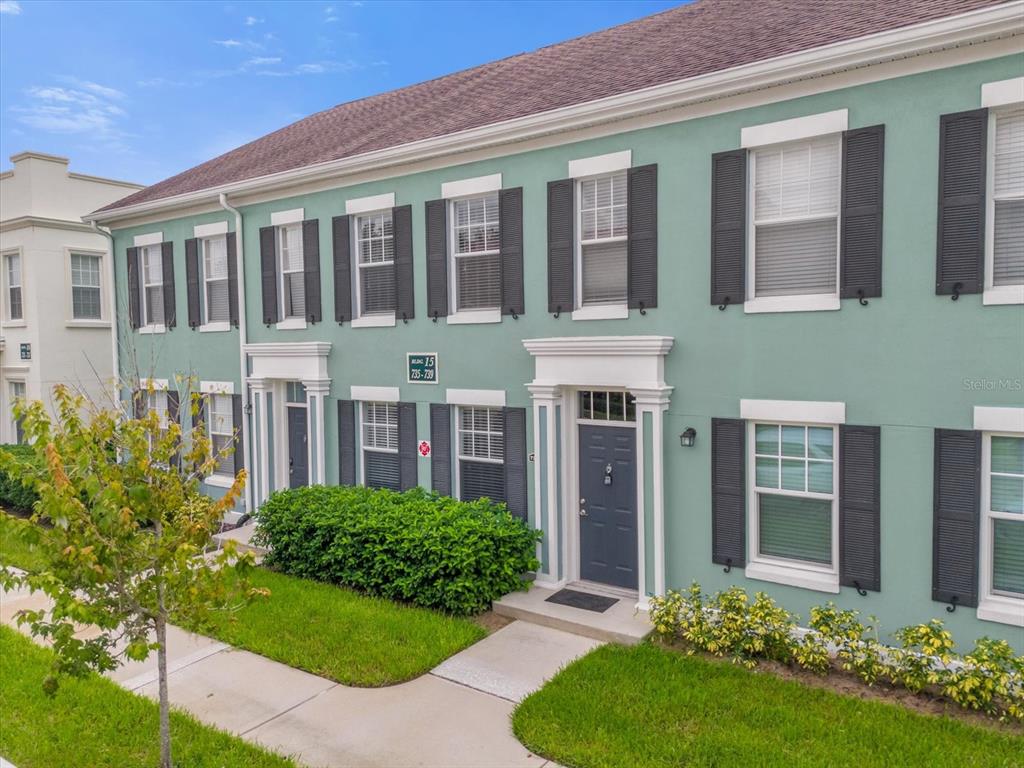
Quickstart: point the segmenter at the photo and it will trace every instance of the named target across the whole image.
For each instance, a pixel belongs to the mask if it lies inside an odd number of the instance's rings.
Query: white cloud
[[[244,21],[245,26],[253,26],[257,24],[263,23],[264,19],[252,16],[247,16]]]
[[[227,39],[223,40],[213,40],[214,44],[227,48],[240,47],[244,44],[242,42],[234,39]]]
[[[15,0],[0,0],[0,14],[19,15],[22,11],[20,3]]]
[[[328,6],[324,9],[325,15],[324,23],[331,23],[335,22],[339,20],[338,16],[336,15],[334,6]]]
[[[32,86],[25,92],[27,99],[25,103],[10,107],[17,121],[36,130],[52,133],[69,134],[87,134],[97,139],[109,142],[118,140],[127,135],[119,126],[120,119],[127,117],[126,111],[114,102],[124,98],[124,94],[119,90],[88,81],[80,81],[75,78],[66,77],[60,79],[80,86],[76,88],[56,86]]]
[[[246,61],[242,66],[245,68],[256,67],[277,64],[281,63],[282,59],[279,57],[255,57]]]

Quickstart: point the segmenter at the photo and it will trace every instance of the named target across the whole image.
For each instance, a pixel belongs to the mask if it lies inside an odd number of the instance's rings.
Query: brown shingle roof
[[[151,201],[448,134],[699,75],[997,4],[1002,0],[714,0],[701,0],[636,21],[407,87],[336,106],[313,115],[124,198],[103,210]]]

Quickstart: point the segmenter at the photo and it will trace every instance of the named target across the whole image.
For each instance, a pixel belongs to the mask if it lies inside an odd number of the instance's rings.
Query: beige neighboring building
[[[19,429],[12,416],[12,404],[17,397],[40,399],[50,407],[52,386],[62,382],[84,389],[90,397],[100,397],[109,389],[113,374],[113,280],[109,238],[82,222],[82,216],[143,188],[139,185],[70,172],[68,158],[25,151],[10,158],[14,168],[0,173],[0,386],[0,442],[9,443],[19,440]]]

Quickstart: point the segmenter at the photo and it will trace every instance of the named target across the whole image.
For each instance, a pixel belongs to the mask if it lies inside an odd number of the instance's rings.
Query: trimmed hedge
[[[504,506],[484,499],[465,503],[417,488],[403,493],[349,486],[319,486],[274,492],[255,514],[259,524],[255,542],[270,549],[265,564],[289,574],[350,587],[364,592],[456,614],[473,614],[489,609],[491,601],[525,586],[522,575],[538,567],[534,551],[540,534],[510,514]]]
[[[14,511],[31,511],[34,504],[38,499],[37,493],[32,489],[24,485],[21,478],[0,470],[0,507]],[[35,455],[31,445],[9,444],[0,446],[1,449],[11,454],[19,461],[33,461]]]

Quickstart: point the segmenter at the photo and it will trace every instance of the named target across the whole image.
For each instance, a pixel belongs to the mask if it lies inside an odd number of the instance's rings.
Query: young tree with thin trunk
[[[251,554],[239,554],[231,543],[212,552],[212,536],[219,531],[223,515],[239,499],[247,474],[241,469],[222,498],[214,500],[201,493],[199,483],[227,456],[215,454],[202,426],[196,426],[184,440],[181,426],[141,407],[147,392],[134,392],[133,403],[123,409],[94,407],[62,385],[53,390],[57,419],[51,420],[40,402],[16,405],[27,442],[34,447],[34,461],[19,461],[0,449],[0,469],[18,475],[40,495],[32,519],[41,525],[26,526],[26,533],[43,557],[46,568],[27,574],[0,568],[0,581],[6,587],[24,585],[43,592],[52,600],[52,609],[21,612],[17,620],[51,645],[55,653],[54,670],[43,684],[50,693],[56,692],[60,675],[112,670],[127,660],[144,660],[155,650],[158,662],[161,768],[172,768],[167,665],[167,625],[172,619],[191,627],[205,627],[217,612],[238,609],[260,591],[248,587],[245,572],[252,564]],[[180,400],[196,415],[201,405],[187,380],[178,380],[186,389]]]

